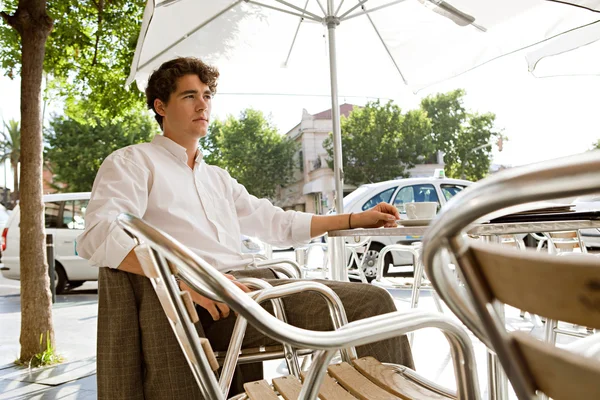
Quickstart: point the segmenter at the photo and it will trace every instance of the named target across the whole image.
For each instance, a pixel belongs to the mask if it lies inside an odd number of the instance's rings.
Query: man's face
[[[155,101],[155,108],[159,114],[163,116],[163,130],[166,135],[183,138],[190,137],[199,139],[207,134],[211,109],[212,93],[207,85],[201,81],[197,75],[185,75],[177,80],[176,85],[176,89],[171,95],[167,104],[157,99]]]

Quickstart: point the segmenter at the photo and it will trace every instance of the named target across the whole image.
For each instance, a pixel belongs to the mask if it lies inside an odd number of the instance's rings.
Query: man
[[[399,216],[394,207],[383,203],[363,213],[322,216],[279,209],[266,200],[253,197],[224,170],[204,163],[198,147],[198,140],[207,134],[213,95],[216,91],[218,71],[195,58],[178,58],[163,64],[149,79],[146,91],[147,102],[163,132],[149,143],[130,146],[112,153],[103,163],[96,178],[86,214],[86,229],[78,240],[78,253],[99,268],[99,299],[97,373],[99,399],[151,399],[200,398],[196,384],[149,282],[145,277],[133,249],[136,243],[114,222],[122,211],[134,214],[165,231],[205,259],[235,282],[235,276],[252,276],[267,279],[273,284],[282,284],[271,270],[244,270],[250,261],[240,253],[240,234],[258,237],[274,245],[300,245],[330,230],[358,227],[394,226]],[[391,297],[383,290],[369,285],[333,282],[326,283],[337,292],[345,306],[350,321],[396,310]],[[226,350],[235,318],[226,305],[214,302],[183,286],[182,290],[189,290],[200,314],[199,334],[208,337],[215,350]],[[319,296],[303,293],[284,301],[288,322],[308,329],[331,330],[326,304]],[[406,336],[358,348],[358,355],[374,355],[382,361],[413,365]],[[238,370],[233,386],[238,391],[242,382],[261,378],[261,365]],[[244,341],[244,347],[255,347],[273,342],[250,327]],[[235,283],[244,290],[248,290],[243,284]]]

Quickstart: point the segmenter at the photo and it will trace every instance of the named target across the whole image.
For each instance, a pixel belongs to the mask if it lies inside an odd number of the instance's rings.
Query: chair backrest
[[[600,328],[600,265],[596,257],[581,255],[569,257],[560,257],[532,251],[519,251],[478,243],[470,243],[469,250],[484,281],[496,299],[504,303],[548,318],[596,328]]]
[[[509,170],[474,184],[451,200],[432,223],[424,239],[424,261],[427,273],[437,291],[453,312],[489,347],[494,350],[520,399],[535,399],[537,389],[556,399],[600,398],[600,367],[598,363],[523,335],[507,333],[497,303],[503,303],[550,318],[597,328],[600,324],[600,266],[594,256],[574,254],[570,257],[559,257],[532,251],[523,251],[504,246],[465,240],[462,234],[474,222],[484,220],[488,214],[506,208],[529,202],[577,196],[600,191],[600,152],[591,152],[580,155]],[[458,283],[442,260],[448,250],[454,258],[463,283]],[[572,240],[572,237],[555,239]]]
[[[524,252],[478,243],[471,243],[469,249],[482,284],[486,286],[495,300],[548,318],[596,328],[600,328],[600,267],[597,258],[584,255],[569,257],[558,257],[529,250]],[[518,350],[514,361],[524,363],[535,384],[535,389],[540,389],[547,395],[554,399],[600,398],[600,362],[582,357],[540,341],[522,333],[509,334],[508,339]]]

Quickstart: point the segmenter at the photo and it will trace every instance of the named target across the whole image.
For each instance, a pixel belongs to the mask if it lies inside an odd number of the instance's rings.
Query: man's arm
[[[140,217],[144,215],[147,206],[148,190],[151,184],[151,171],[139,160],[132,155],[123,151],[119,151],[106,158],[99,170],[95,180],[90,200],[85,213],[85,230],[77,239],[77,252],[83,258],[89,260],[91,265],[95,267],[104,267],[117,268],[128,254],[134,247],[136,243],[118,224],[116,220],[118,215],[124,212]]]
[[[190,294],[194,302],[209,312],[214,321],[219,320],[221,317],[226,318],[229,316],[230,310],[226,304],[213,301],[199,294],[193,290],[184,282],[180,282],[179,286],[182,291],[188,291]],[[134,250],[131,250],[118,267],[118,269],[129,273],[145,276],[139,260]],[[233,283],[245,292],[251,291],[244,285],[236,281],[232,275],[225,274],[226,277],[233,281]]]
[[[390,227],[396,227],[396,220],[400,219],[400,215],[395,207],[387,203],[379,203],[378,205],[366,211],[359,213],[335,215],[316,215],[312,216],[310,233],[313,238],[324,234],[329,231],[353,228],[367,228]]]

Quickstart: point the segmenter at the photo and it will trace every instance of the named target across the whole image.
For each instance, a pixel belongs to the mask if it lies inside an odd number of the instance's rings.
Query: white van
[[[81,286],[86,281],[96,281],[98,277],[98,268],[89,266],[88,261],[78,256],[76,249],[76,239],[82,232],[85,226],[84,216],[90,197],[91,192],[83,192],[79,193],[68,193],[45,195],[43,199],[45,206],[45,224],[46,234],[54,234],[55,258],[55,285],[57,294],[63,293],[68,290]],[[4,278],[20,280],[20,234],[19,230],[20,218],[20,208],[17,204],[2,232],[1,240],[2,260],[4,267],[1,271]],[[265,250],[261,242],[254,238],[242,235],[241,240],[241,252],[251,254],[264,254]]]
[[[56,282],[56,293],[62,293],[69,289],[77,287],[89,280],[97,280],[99,269],[88,266],[88,261],[78,256],[76,250],[76,238],[81,234],[84,227],[84,215],[90,196],[89,192],[69,193],[45,195],[43,199],[45,206],[45,226],[46,234],[54,234]],[[2,232],[1,241],[3,269],[2,273],[5,278],[20,280],[20,263],[19,259],[20,249],[20,208],[18,204],[14,209],[7,223]]]
[[[387,202],[397,207],[400,213],[401,219],[407,219],[404,207],[406,203],[417,202],[438,202],[438,210],[454,196],[473,183],[465,180],[451,179],[443,177],[426,177],[422,178],[407,178],[362,185],[343,199],[344,213],[352,212],[357,213],[371,208],[381,202]],[[408,244],[421,240],[421,236],[374,236],[366,256],[365,269],[365,276],[370,280],[376,277],[376,268],[380,250],[384,247],[391,244]],[[407,253],[394,252],[386,254],[383,272],[385,275],[410,272],[408,269],[412,270],[412,257]],[[390,264],[400,267],[389,270]],[[400,266],[409,265],[406,269]]]

